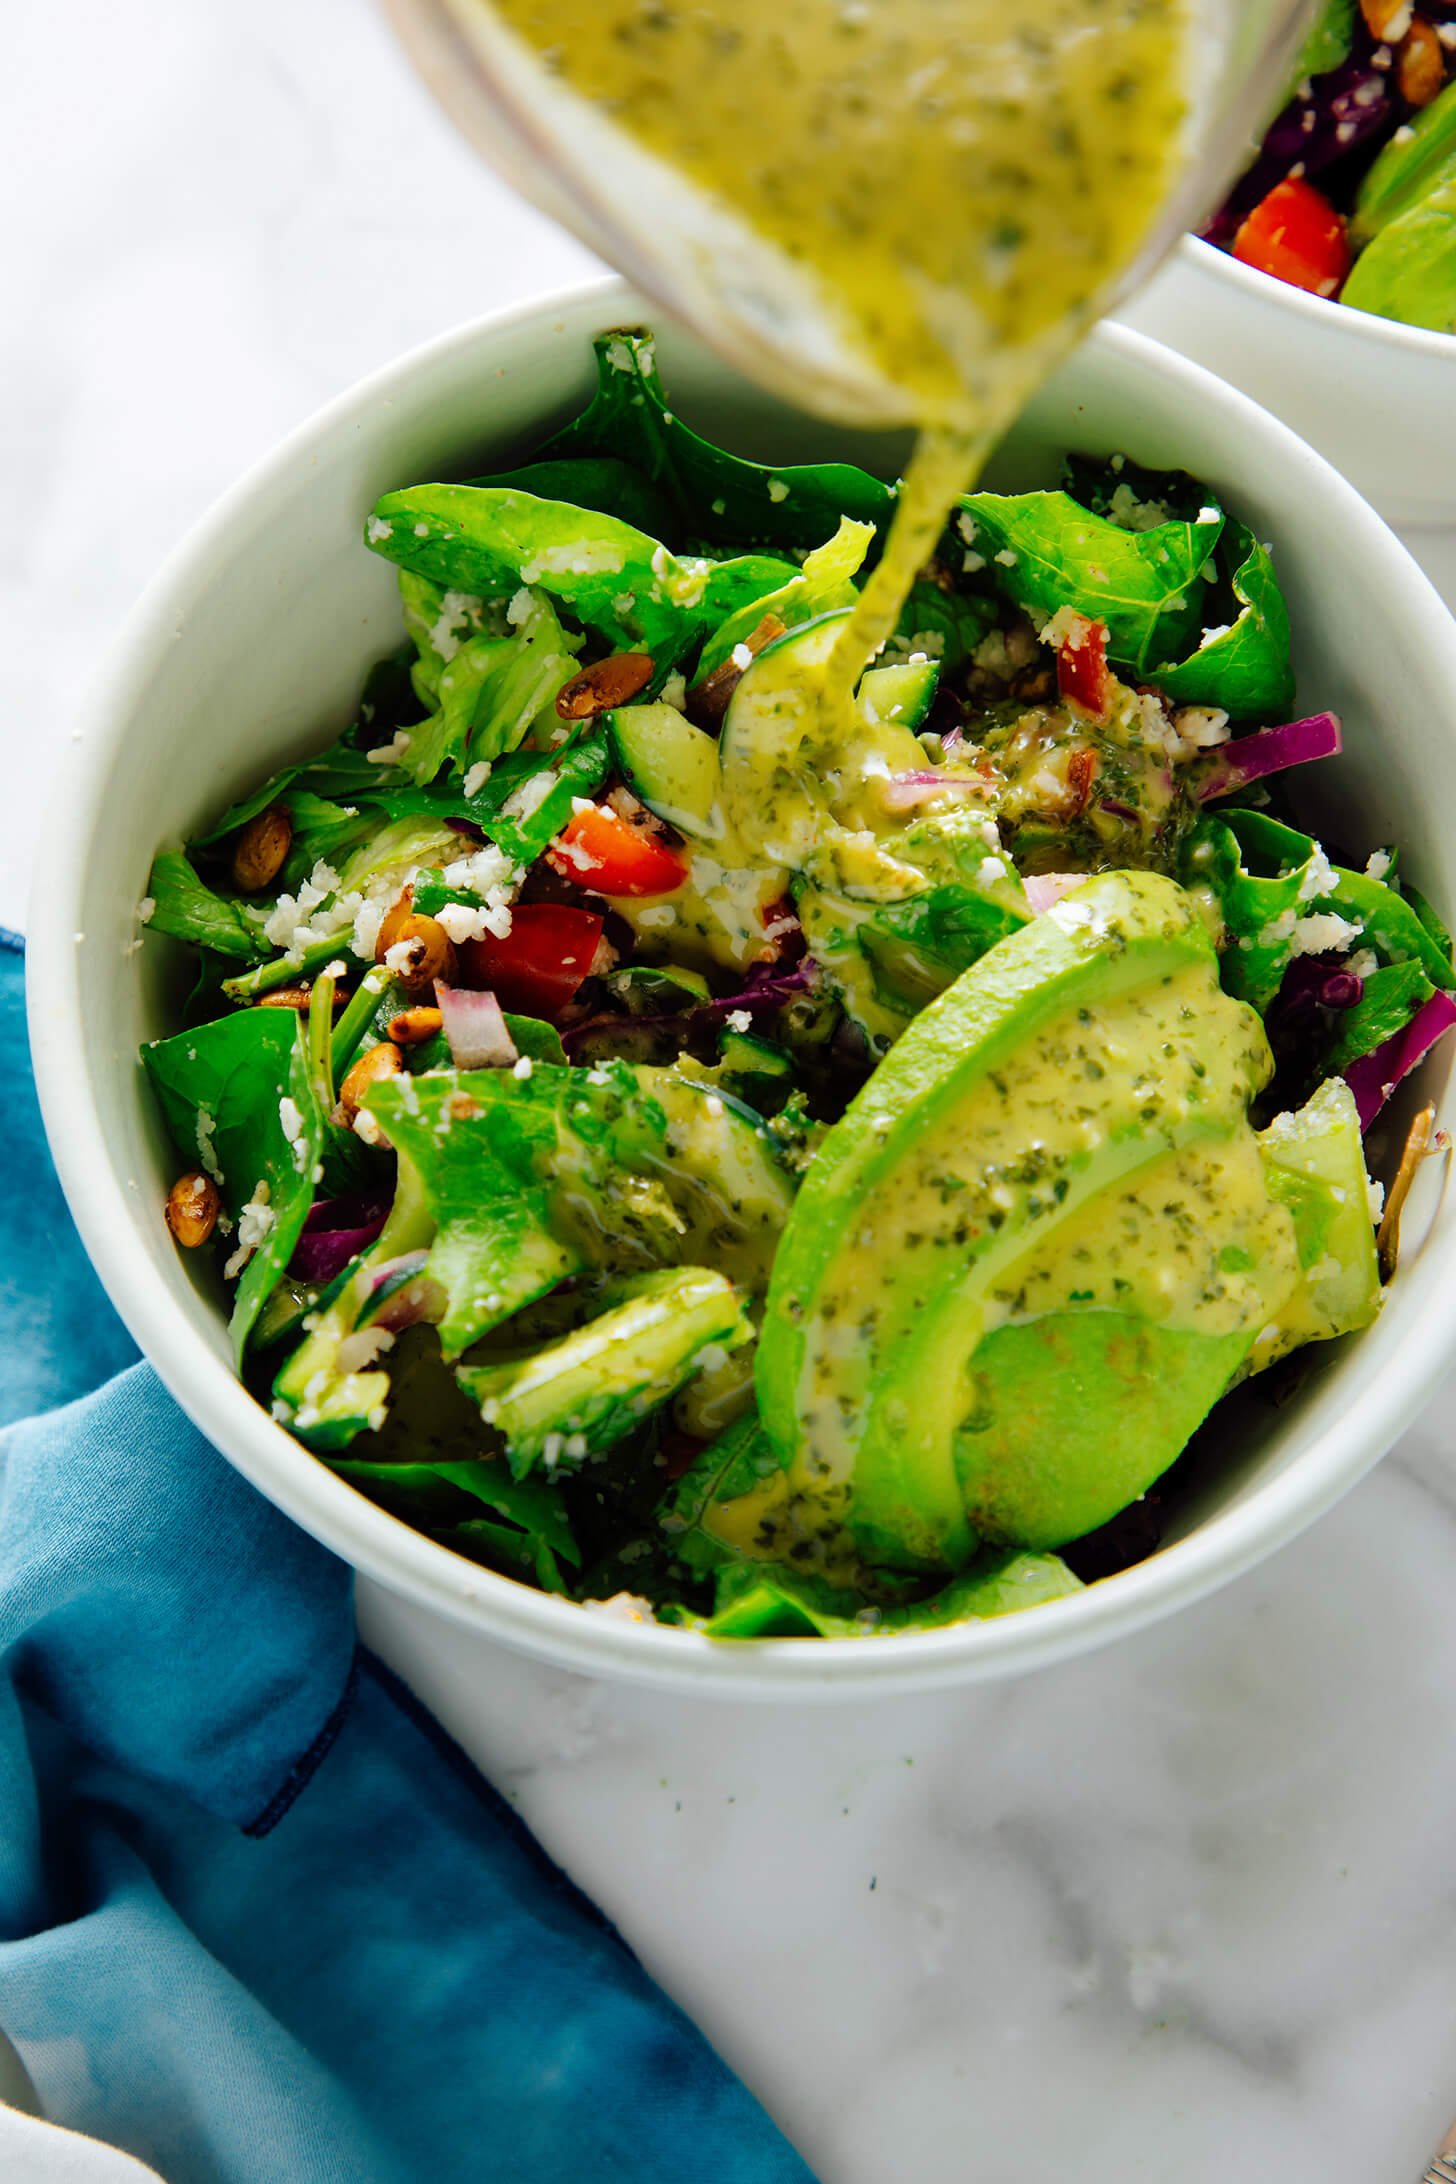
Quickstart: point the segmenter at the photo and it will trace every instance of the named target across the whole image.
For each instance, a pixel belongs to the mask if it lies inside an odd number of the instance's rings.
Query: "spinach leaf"
[[[1337,1018],[1336,1035],[1321,1064],[1327,1074],[1342,1073],[1350,1064],[1402,1031],[1435,990],[1419,964],[1409,960],[1380,967],[1364,979],[1361,1000]]]
[[[228,956],[254,962],[268,955],[269,945],[261,931],[267,912],[251,902],[219,895],[205,884],[181,850],[159,852],[152,865],[147,890],[154,907],[148,920],[149,928]]]
[[[1226,572],[1239,610],[1231,625],[1204,641],[1182,661],[1153,667],[1150,678],[1176,703],[1221,707],[1236,720],[1262,719],[1284,714],[1293,701],[1295,686],[1287,609],[1274,572],[1270,551],[1242,524],[1231,523],[1228,536],[1219,546],[1220,559],[1234,564]]]
[[[638,468],[613,456],[583,455],[564,459],[536,461],[518,469],[467,480],[469,484],[513,489],[616,517],[651,536],[666,539],[673,533],[674,514],[668,498]]]
[[[230,1220],[239,1223],[248,1204],[261,1209],[266,1231],[242,1269],[229,1326],[239,1360],[257,1315],[290,1260],[314,1195],[314,1170],[321,1157],[325,1126],[313,1086],[303,1025],[292,1010],[258,1009],[241,1011],[143,1048],[143,1059],[174,1142],[185,1160],[199,1162],[216,1181]]]
[[[691,612],[703,599],[708,565],[681,561],[655,539],[616,518],[507,488],[425,485],[385,495],[369,517],[366,536],[371,547],[404,568],[458,592],[488,596],[525,587],[540,588],[615,647],[643,646],[654,656],[677,656],[696,631]]]
[[[921,1003],[943,990],[1004,937],[1029,921],[1029,910],[954,882],[930,888],[918,895],[874,906],[861,929],[861,943],[880,974],[896,992]]]
[[[963,497],[959,532],[985,562],[987,577],[1039,625],[1068,603],[1107,626],[1109,659],[1143,678],[1157,660],[1180,657],[1193,642],[1199,627],[1206,566],[1225,525],[1222,513],[1210,509],[1209,520],[1172,521],[1141,532],[1129,531],[1083,508],[1062,491],[1007,496],[983,493]]]
[[[491,839],[520,866],[531,865],[569,821],[575,800],[592,796],[605,779],[611,762],[607,733],[598,727],[582,733],[548,761],[538,753],[518,752],[496,762],[488,780],[468,805],[468,813]]]
[[[884,657],[886,662],[919,650],[940,661],[944,676],[955,676],[997,621],[995,610],[989,602],[957,590],[948,593],[929,580],[917,580],[911,588]]]
[[[716,566],[708,588],[715,604],[727,594],[726,572],[748,572],[733,579],[755,587],[750,597],[717,626],[704,644],[697,668],[697,680],[702,680],[731,655],[737,645],[747,640],[765,614],[774,614],[790,628],[827,611],[853,605],[857,595],[853,580],[875,536],[871,528],[844,518],[832,538],[806,555],[801,568],[774,564],[756,555]],[[786,573],[778,587],[763,594],[756,589],[758,576],[781,566]]]
[[[810,547],[824,541],[844,515],[883,528],[894,506],[894,490],[854,465],[837,463],[766,467],[734,457],[696,435],[668,405],[658,376],[652,335],[625,328],[599,337],[594,344],[599,386],[587,410],[548,441],[538,453],[546,461],[602,455],[625,461],[649,481],[675,509],[684,535]]]
[[[1406,211],[1383,226],[1359,256],[1340,296],[1347,307],[1438,332],[1456,334],[1456,157],[1441,183]]]
[[[428,1523],[435,1536],[469,1554],[485,1546],[488,1560],[502,1559],[536,1577],[546,1590],[564,1593],[567,1589],[558,1563],[577,1568],[582,1560],[559,1496],[541,1481],[514,1479],[504,1461],[482,1458],[473,1460],[389,1463],[329,1455],[329,1467],[387,1507]],[[491,1510],[498,1521],[451,1519],[463,1493]]]
[[[378,1125],[418,1177],[424,1204],[437,1229],[427,1262],[427,1276],[441,1284],[448,1302],[439,1329],[442,1353],[452,1360],[483,1334],[588,1265],[585,1247],[555,1232],[551,1185],[560,1139],[554,1104],[503,1093],[520,1082],[508,1073],[442,1071],[374,1085],[366,1102]]]
[[[1234,810],[1219,818],[1203,818],[1189,839],[1184,870],[1185,885],[1209,887],[1217,898],[1231,939],[1222,959],[1221,978],[1226,990],[1263,1011],[1272,1002],[1295,951],[1295,927],[1304,918],[1329,912],[1361,928],[1359,940],[1388,964],[1416,962],[1434,986],[1456,987],[1449,955],[1426,928],[1413,906],[1381,882],[1329,864],[1316,841],[1257,812]]]
[[[712,1571],[738,1558],[735,1551],[709,1530],[714,1511],[753,1492],[767,1480],[783,1472],[783,1461],[765,1436],[756,1412],[752,1409],[701,1450],[658,1512],[658,1527],[675,1560],[698,1573]]]
[[[919,1601],[885,1606],[866,1605],[860,1595],[834,1587],[810,1574],[771,1564],[733,1563],[718,1571],[715,1610],[709,1618],[692,1621],[707,1635],[720,1638],[853,1637],[940,1628],[970,1620],[989,1619],[1068,1596],[1084,1588],[1056,1554],[987,1552],[939,1592]]]

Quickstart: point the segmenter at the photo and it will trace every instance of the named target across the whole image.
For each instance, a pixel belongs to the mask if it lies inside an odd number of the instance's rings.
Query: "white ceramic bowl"
[[[1279,416],[1346,475],[1390,522],[1413,526],[1456,524],[1456,336],[1405,326],[1307,293],[1243,264],[1194,236],[1184,238],[1152,282],[1119,310],[1120,320],[1168,344],[1229,381]]]
[[[331,737],[348,720],[366,664],[397,640],[394,572],[360,546],[361,517],[385,489],[507,458],[582,402],[591,385],[590,335],[645,316],[640,298],[610,282],[469,326],[411,355],[334,403],[227,496],[176,553],[141,602],[93,699],[51,824],[31,921],[31,1025],[44,1112],[68,1200],[112,1300],[184,1409],[250,1479],[308,1530],[391,1589],[504,1642],[578,1669],[744,1695],[860,1693],[975,1678],[1053,1660],[1138,1628],[1237,1575],[1310,1522],[1379,1458],[1417,1409],[1445,1361],[1456,1256],[1456,1210],[1424,1204],[1409,1225],[1428,1228],[1373,1329],[1323,1358],[1297,1400],[1280,1412],[1253,1400],[1223,1434],[1227,1446],[1206,1486],[1180,1504],[1172,1539],[1150,1560],[1065,1601],[1000,1620],[896,1639],[715,1645],[692,1634],[596,1617],[454,1556],[375,1507],[303,1451],[236,1382],[229,1362],[215,1273],[176,1253],[160,1216],[173,1165],[135,1057],[139,1041],[172,1028],[183,965],[171,943],[131,950],[150,858],[283,760]],[[1282,426],[1197,368],[1118,328],[1101,331],[1035,402],[995,465],[996,482],[1049,483],[1068,445],[1192,468],[1277,544],[1297,637],[1303,701],[1344,713],[1350,751],[1326,779],[1358,847],[1398,839],[1412,872],[1439,905],[1456,906],[1456,628],[1407,554],[1349,486]],[[733,445],[780,461],[836,451],[893,463],[895,453],[798,416],[737,381],[690,340],[667,329],[661,343],[666,382],[687,415]]]

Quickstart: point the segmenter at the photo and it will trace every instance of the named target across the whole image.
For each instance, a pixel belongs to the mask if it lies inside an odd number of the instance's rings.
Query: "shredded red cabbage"
[[[389,1204],[356,1197],[316,1201],[306,1218],[289,1264],[290,1275],[303,1282],[322,1285],[330,1281],[360,1252],[374,1242],[385,1224]]]
[[[563,1029],[560,1036],[568,1055],[589,1039],[618,1036],[627,1039],[642,1032],[672,1028],[686,1040],[693,1030],[728,1014],[744,1009],[755,1016],[775,1012],[795,996],[813,991],[818,979],[818,968],[811,956],[804,955],[790,968],[782,970],[767,964],[748,974],[746,986],[732,995],[710,999],[678,1013],[653,1015],[603,1014]]]
[[[1397,1085],[1416,1068],[1427,1053],[1456,1023],[1456,995],[1440,989],[1431,995],[1401,1031],[1349,1065],[1343,1074],[1355,1098],[1362,1130],[1368,1130]]]
[[[1206,763],[1194,792],[1200,804],[1236,792],[1255,780],[1324,757],[1339,755],[1342,749],[1342,726],[1338,714],[1325,712],[1240,737],[1219,748]]]

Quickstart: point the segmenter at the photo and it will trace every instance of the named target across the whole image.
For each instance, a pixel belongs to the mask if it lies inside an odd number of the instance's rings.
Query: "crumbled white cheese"
[[[740,642],[733,647],[730,657],[733,665],[741,671],[745,670],[751,665],[754,656],[748,643]]]
[[[436,914],[436,920],[451,942],[457,945],[483,938],[488,929],[487,920],[489,914],[483,906],[450,903],[443,906]]]
[[[390,904],[383,896],[376,898],[371,896],[362,903],[355,916],[351,937],[351,944],[354,954],[363,961],[372,961],[375,955],[380,928]]]
[[[660,701],[680,711],[684,709],[686,701],[686,683],[682,673],[676,670],[664,680]]]
[[[709,1094],[705,1100],[704,1105],[709,1116],[715,1119],[720,1118],[724,1112],[724,1103],[716,1094]]]
[[[374,1118],[367,1109],[360,1109],[354,1119],[352,1126],[353,1132],[364,1142],[372,1147],[377,1147],[384,1142],[383,1134]]]
[[[1141,501],[1127,482],[1120,482],[1114,490],[1108,506],[1108,518],[1120,528],[1132,532],[1142,532],[1159,527],[1170,520],[1171,512],[1165,503],[1155,500]]]
[[[376,544],[386,541],[392,536],[392,525],[390,521],[371,515],[367,520],[366,531],[369,543]]]
[[[238,1246],[223,1266],[225,1278],[232,1280],[239,1274],[276,1225],[276,1214],[269,1203],[270,1187],[267,1179],[262,1179],[238,1217]]]
[[[443,661],[449,663],[459,651],[462,640],[457,632],[470,627],[479,618],[481,603],[475,596],[450,589],[443,595],[440,614],[428,633],[429,643]]]
[[[555,777],[547,768],[528,776],[501,806],[501,816],[522,821],[533,815],[548,798],[555,784]]]
[[[492,762],[487,759],[474,762],[466,772],[463,781],[463,790],[466,797],[471,800],[479,794],[489,777],[492,769]]]
[[[1017,566],[1019,556],[1009,548],[1003,548],[997,552],[994,558],[997,563],[1009,568]]]
[[[389,744],[374,748],[365,754],[369,763],[381,766],[392,765],[402,761],[411,746],[412,738],[408,730],[398,728]]]
[[[747,1007],[728,1012],[726,1019],[727,1026],[737,1032],[744,1033],[751,1031],[753,1020],[752,1012]]]
[[[1362,925],[1347,920],[1330,911],[1298,918],[1294,923],[1291,936],[1292,955],[1297,956],[1347,952],[1363,930]]]
[[[621,1591],[605,1599],[589,1599],[580,1603],[586,1611],[605,1618],[637,1624],[653,1624],[656,1620],[652,1604],[644,1597]],[[848,18],[854,0],[848,0],[841,13]]]
[[[216,1117],[204,1109],[198,1109],[195,1131],[200,1159],[205,1170],[215,1183],[221,1186],[225,1180],[217,1159],[213,1141],[217,1125]]]
[[[786,482],[779,478],[773,477],[768,480],[767,490],[770,501],[776,504],[780,503],[788,497],[789,488]]]
[[[295,1168],[301,1175],[309,1163],[309,1146],[303,1134],[303,1123],[300,1111],[291,1097],[285,1096],[279,1101],[279,1117],[284,1136],[290,1147]]]
[[[1298,891],[1298,898],[1301,903],[1318,900],[1333,894],[1338,886],[1337,877],[1322,847],[1316,844],[1307,863]]]
[[[337,1350],[335,1363],[338,1371],[346,1375],[367,1370],[383,1354],[393,1347],[396,1339],[393,1332],[381,1326],[369,1326],[355,1331],[344,1338]]]
[[[148,895],[143,897],[138,905],[137,915],[139,924],[147,925],[155,914],[156,906],[155,898]]]
[[[1379,849],[1371,854],[1364,869],[1365,878],[1380,882],[1384,880],[1391,867],[1393,857],[1388,850]]]
[[[518,1081],[528,1081],[533,1073],[533,1059],[528,1055],[520,1055],[511,1067],[511,1075]]]

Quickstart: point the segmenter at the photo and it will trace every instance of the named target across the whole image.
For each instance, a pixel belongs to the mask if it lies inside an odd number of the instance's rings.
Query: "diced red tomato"
[[[688,876],[688,863],[678,852],[646,829],[638,828],[610,807],[592,804],[579,809],[548,851],[549,861],[562,876],[591,891],[605,896],[640,897],[669,893],[681,886]]]
[[[1103,623],[1078,616],[1062,640],[1058,652],[1058,685],[1061,696],[1069,705],[1094,719],[1104,719],[1109,709],[1113,680],[1106,662],[1107,629]]]
[[[1248,216],[1236,235],[1232,254],[1242,262],[1287,283],[1326,298],[1335,297],[1349,274],[1353,260],[1344,219],[1318,190],[1301,177],[1278,183]]]
[[[509,934],[500,939],[490,934],[458,945],[460,982],[475,988],[491,988],[504,1011],[554,1020],[571,1001],[589,972],[602,936],[602,915],[568,905],[544,903],[515,905]]]

